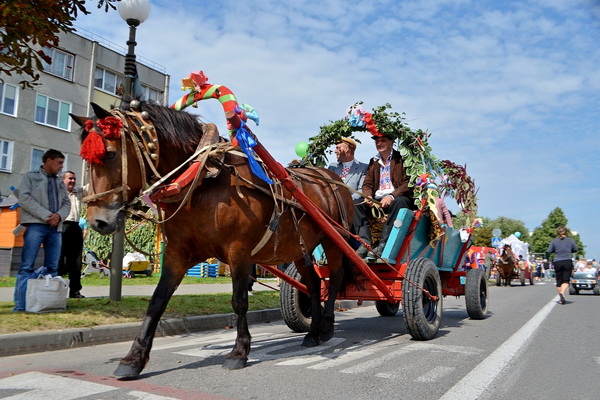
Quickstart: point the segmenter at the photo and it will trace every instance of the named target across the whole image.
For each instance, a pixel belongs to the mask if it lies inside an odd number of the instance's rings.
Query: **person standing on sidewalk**
[[[32,276],[35,270],[35,263],[41,244],[44,246],[44,265],[49,275],[57,276],[61,248],[63,223],[70,210],[70,200],[64,183],[57,176],[64,164],[65,156],[59,150],[51,149],[43,154],[42,158],[43,164],[38,170],[30,171],[23,176],[19,190],[16,194],[20,207],[20,224],[26,227],[21,263],[16,280],[14,297],[15,305],[13,312],[25,311],[27,284],[28,279]]]
[[[568,236],[568,229],[564,226],[559,226],[556,231],[558,236],[550,242],[547,252],[550,254],[554,253],[554,258],[553,262],[555,273],[557,291],[560,298],[560,304],[566,304],[565,296],[566,292],[569,287],[570,279],[574,268],[572,260],[572,254],[577,252],[578,248],[574,240]]]
[[[85,298],[80,292],[82,288],[81,281],[82,254],[84,237],[82,229],[80,225],[81,205],[84,189],[81,187],[76,187],[76,176],[74,172],[70,171],[65,171],[60,175],[66,187],[70,201],[70,211],[64,222],[64,228],[62,234],[62,245],[58,271],[59,275],[68,275],[69,281],[69,298]]]

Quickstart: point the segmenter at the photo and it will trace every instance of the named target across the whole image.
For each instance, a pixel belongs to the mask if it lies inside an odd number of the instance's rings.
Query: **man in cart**
[[[403,208],[415,209],[413,189],[409,185],[409,177],[405,171],[402,158],[399,151],[393,149],[393,138],[377,131],[373,138],[378,154],[370,160],[362,189],[363,194],[380,202],[381,206],[387,217],[382,230],[380,241],[374,252],[379,256],[383,252],[399,210]],[[355,212],[360,213],[361,227],[368,226],[366,215],[374,205],[372,201],[367,202],[355,208]],[[370,230],[366,242],[371,243]],[[366,250],[364,255],[359,253],[361,257],[366,257]]]
[[[332,163],[328,169],[338,174],[344,183],[350,188],[356,191],[360,192],[364,182],[365,175],[367,168],[367,164],[356,160],[354,155],[357,145],[352,138],[343,137],[336,141],[335,154],[337,159],[337,163]],[[362,219],[367,217],[361,217],[357,211],[358,206],[363,200],[362,196],[358,193],[353,192],[352,196],[355,206],[355,213],[353,223],[353,230],[364,241],[370,243],[371,237],[368,225],[362,226]],[[367,249],[361,244],[357,252],[365,257],[367,253]]]

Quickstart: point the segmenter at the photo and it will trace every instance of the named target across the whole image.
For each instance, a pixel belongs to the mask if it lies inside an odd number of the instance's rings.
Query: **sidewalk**
[[[225,284],[183,284],[179,286],[174,295],[199,294],[224,293],[232,293],[232,284],[227,283]],[[121,296],[152,296],[156,285],[122,285]],[[81,291],[84,296],[94,298],[109,297],[110,290],[110,286],[84,286]],[[14,302],[14,287],[2,287],[0,290],[0,302]],[[274,290],[256,282],[253,286],[253,291],[270,290]],[[277,282],[274,280],[259,280],[262,282],[274,288],[277,288]]]
[[[72,329],[53,331],[30,332],[0,335],[0,357],[72,348],[124,341],[132,341],[137,334],[141,323],[141,322],[99,326],[90,328]],[[233,327],[237,324],[234,312],[227,314],[208,315],[179,319],[160,320],[155,337],[176,335],[193,332]],[[173,296],[189,294],[232,293],[232,284],[191,284],[189,285],[180,285]],[[257,311],[250,311],[247,315],[249,325],[280,320],[282,318],[279,308]],[[156,285],[123,285],[122,290],[122,296],[151,296]],[[84,286],[81,292],[87,297],[109,298],[109,286]],[[0,288],[0,302],[13,302],[14,288]],[[342,308],[353,308],[357,306],[357,302],[348,300],[341,303]],[[253,291],[274,290],[256,282],[253,287]],[[278,288],[275,280],[260,280],[273,288]]]

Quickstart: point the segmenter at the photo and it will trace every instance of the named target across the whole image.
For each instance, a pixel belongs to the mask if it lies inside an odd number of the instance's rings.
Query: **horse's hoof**
[[[319,337],[315,335],[307,334],[304,338],[304,339],[301,346],[304,347],[315,347],[320,345],[320,341]]]
[[[118,377],[125,378],[135,378],[139,376],[143,368],[136,366],[135,367],[130,365],[123,364],[119,364],[118,368],[117,368],[113,374],[114,375]]]
[[[322,342],[326,342],[333,338],[334,334],[334,331],[332,330],[330,331],[324,332],[320,332],[319,337],[320,341]]]
[[[226,358],[224,363],[222,367],[224,369],[233,370],[242,369],[246,367],[247,363],[247,358]]]

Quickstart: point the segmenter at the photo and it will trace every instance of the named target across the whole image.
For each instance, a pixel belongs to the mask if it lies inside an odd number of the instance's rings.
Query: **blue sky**
[[[224,0],[183,1],[152,0],[151,16],[138,28],[136,53],[164,65],[171,78],[170,103],[185,93],[180,90],[180,80],[194,70],[203,70],[211,83],[226,85],[245,103],[252,105],[260,114],[260,126],[253,129],[267,149],[284,165],[295,157],[294,145],[319,133],[320,126],[343,117],[348,106],[362,100],[368,110],[390,102],[394,111],[405,112],[410,127],[432,132],[430,143],[436,156],[465,165],[479,187],[479,215],[490,218],[502,216],[522,220],[531,231],[557,206],[565,212],[570,228],[580,234],[589,258],[600,259],[600,232],[597,214],[600,203],[600,45],[600,0],[481,1],[465,0],[368,1],[336,0],[282,2],[267,0],[256,3]],[[105,13],[95,8],[96,0],[90,0],[92,14],[81,18],[75,24],[124,47],[129,29],[116,12]],[[191,111],[218,125],[223,135],[226,131],[220,103],[205,101]],[[374,145],[366,133],[357,151],[357,158],[365,162],[374,155]]]

